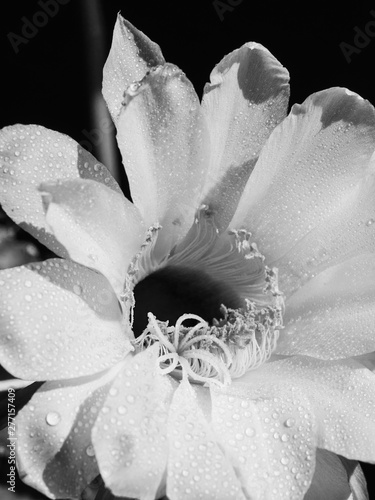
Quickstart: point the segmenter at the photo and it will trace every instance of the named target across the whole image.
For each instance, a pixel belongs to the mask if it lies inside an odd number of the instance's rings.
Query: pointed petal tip
[[[247,42],[239,48],[226,55],[214,68],[210,76],[211,80],[211,84],[206,84],[205,92],[209,91],[224,80],[224,76],[231,68],[235,63],[239,64],[238,75],[238,83],[246,99],[254,103],[258,104],[278,95],[283,88],[289,94],[289,72],[272,54],[268,49],[261,44],[256,42]],[[256,85],[257,82],[262,84]],[[256,88],[257,92],[253,92]]]
[[[115,123],[117,122],[124,91],[128,88],[131,83],[141,80],[150,68],[164,64],[165,60],[162,54],[160,47],[118,13],[117,20],[114,28],[112,44],[108,57],[103,70],[103,94],[110,112]]]

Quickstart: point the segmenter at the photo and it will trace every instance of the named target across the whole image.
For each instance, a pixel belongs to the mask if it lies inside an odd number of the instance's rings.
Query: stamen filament
[[[196,337],[195,337],[187,342],[182,342],[180,346],[181,349],[186,350],[190,348],[194,343],[197,343],[203,340],[204,340],[218,344],[218,345],[223,351],[226,357],[228,367],[232,362],[232,356],[229,349],[225,344],[225,343],[216,337],[212,335],[208,334],[203,334]]]
[[[184,321],[190,319],[197,320],[198,324],[191,328],[191,329],[188,334],[191,337],[195,332],[196,331],[203,327],[208,326],[208,323],[201,318],[200,316],[193,314],[183,314],[177,321],[175,325],[174,340],[174,345],[177,351],[177,347],[183,348],[183,347],[180,342],[180,345],[179,343],[179,339],[180,329]],[[186,340],[186,336],[185,339],[183,340]]]

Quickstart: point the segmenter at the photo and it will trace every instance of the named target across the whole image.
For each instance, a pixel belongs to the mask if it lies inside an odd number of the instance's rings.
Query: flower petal
[[[217,500],[226,500],[230,498],[235,498],[239,500],[246,499],[241,490],[241,486],[231,465],[216,442],[216,438],[202,410],[198,404],[197,396],[187,380],[183,380],[175,392],[170,409],[168,423],[168,437],[169,447],[167,485],[167,495],[170,500],[190,500],[194,498],[211,498]]]
[[[347,459],[343,457],[339,457],[342,463],[346,470],[352,495],[350,496],[349,500],[369,500],[369,495],[368,495],[366,479],[363,472],[361,467],[358,462]]]
[[[109,55],[103,70],[103,94],[110,112],[116,125],[120,111],[125,91],[130,84],[143,78],[148,70],[155,66],[164,64],[165,62],[159,46],[153,42],[142,32],[137,29],[128,21],[119,14],[118,15],[114,30],[112,44]]]
[[[81,264],[96,269],[106,276],[117,293],[122,293],[128,266],[132,259],[139,250],[145,238],[146,230],[137,208],[121,194],[91,180],[78,179],[62,182],[41,184],[40,189],[43,193],[43,200],[46,210],[46,220],[58,241],[68,250],[70,258]]]
[[[280,383],[280,379],[273,384],[252,384],[249,376],[249,385],[239,384],[240,379],[227,389],[212,391],[212,426],[220,442],[237,473],[249,498],[256,500],[286,500],[301,499],[309,487],[314,471],[315,438],[315,422],[309,403],[303,392],[284,383]]]
[[[326,498],[330,500],[350,500],[351,490],[346,470],[338,456],[325,450],[318,449],[316,455],[316,465],[314,475],[309,489],[304,498],[304,500],[320,500]]]
[[[72,262],[59,259],[52,259],[44,262],[32,264],[0,272],[0,300],[2,311],[0,317],[0,363],[14,376],[28,380],[51,380],[76,377],[96,373],[109,367],[124,358],[131,348],[116,295],[107,280],[101,275]]]
[[[357,356],[375,351],[374,325],[375,321],[375,253],[360,255],[329,268],[310,280],[293,294],[287,301],[284,319],[285,327],[281,332],[275,353],[291,355],[296,354],[303,354],[324,359],[333,359]]]
[[[255,169],[246,187],[237,211],[231,223],[234,227],[244,226],[252,232],[255,240],[268,262],[279,268],[280,287],[285,293],[289,293],[314,274],[361,251],[374,251],[375,228],[367,226],[371,212],[374,216],[374,164],[370,162],[375,146],[375,112],[371,104],[345,89],[334,88],[311,95],[302,106],[294,106],[288,118],[275,129],[262,152]]]
[[[100,415],[93,430],[92,438],[101,474],[108,488],[117,496],[135,497],[145,499],[151,499],[156,498],[156,494],[165,472],[167,452],[166,427],[168,405],[173,389],[168,378],[156,373],[156,362],[160,347],[156,345],[132,358],[125,366],[123,370],[116,378],[110,390]]]
[[[78,498],[81,492],[99,473],[97,462],[91,440],[91,430],[108,391],[112,379],[116,371],[112,369],[99,376],[45,383],[34,395],[30,401],[19,413],[16,420],[17,430],[17,463],[22,480],[51,498]]]
[[[82,178],[89,179],[104,184],[116,192],[122,192],[108,170],[95,159],[91,154],[84,150],[72,139],[67,136],[37,125],[14,125],[0,130],[0,198],[3,209],[18,224],[58,255],[68,258],[68,252],[56,239],[51,233],[46,225],[41,196],[37,188],[41,182]]]
[[[214,69],[211,74],[211,83],[206,85],[202,102],[202,110],[209,127],[211,147],[211,155],[209,167],[209,175],[206,182],[205,191],[207,195],[205,201],[216,214],[216,222],[220,228],[226,228],[232,217],[244,188],[262,147],[273,129],[286,116],[289,94],[289,73],[262,45],[255,43],[248,43],[227,55]]]
[[[317,446],[348,458],[371,463],[375,462],[375,375],[369,370],[353,359],[349,359],[334,361],[324,361],[302,356],[296,356],[265,364],[257,370],[248,373],[238,381],[251,385],[265,383],[273,385],[282,380],[291,387],[296,388],[305,394],[309,401],[316,420],[317,430]]]
[[[207,142],[205,138],[205,126],[200,107],[199,100],[190,82],[178,68],[170,64],[166,64],[151,71],[137,86],[126,93],[124,104],[118,123],[118,143],[129,180],[132,198],[148,225],[158,222],[164,227],[158,238],[158,245],[162,233],[166,239],[170,233],[173,241],[185,234],[193,222],[200,196],[202,179],[205,175],[207,160]]]

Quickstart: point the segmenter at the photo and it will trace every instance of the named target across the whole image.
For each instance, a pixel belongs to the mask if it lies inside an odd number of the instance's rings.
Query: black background
[[[52,17],[25,43],[19,43],[16,52],[9,39],[10,33],[21,37],[25,19],[31,22],[42,9],[38,0],[4,2],[0,22],[1,71],[0,82],[0,127],[15,123],[38,123],[67,134],[80,142],[85,139],[83,130],[90,130],[95,126],[91,110],[92,89],[99,86],[103,64],[110,47],[113,26],[118,11],[160,45],[166,60],[179,66],[193,82],[199,96],[212,68],[226,54],[248,41],[257,41],[266,46],[291,73],[291,103],[300,103],[311,93],[333,86],[344,86],[375,103],[375,78],[373,69],[375,57],[375,4],[363,2],[350,2],[349,6],[311,3],[288,5],[284,2],[271,3],[263,1],[239,0],[225,0],[218,2],[213,0],[129,1],[65,0],[66,5],[60,5],[58,13]],[[344,41],[356,49],[350,56],[350,62],[345,58],[341,45]],[[90,19],[95,8],[100,10],[100,29],[93,26]],[[370,488],[370,498],[375,498],[371,479],[374,469],[369,466],[366,470]],[[366,39],[355,38],[359,31],[367,29],[370,34]],[[219,15],[220,4],[226,4],[230,7]]]

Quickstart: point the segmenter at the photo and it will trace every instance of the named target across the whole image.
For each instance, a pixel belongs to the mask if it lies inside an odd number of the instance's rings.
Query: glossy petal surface
[[[41,182],[82,178],[102,183],[114,191],[122,192],[108,170],[89,153],[83,149],[70,137],[37,125],[14,125],[2,129],[0,133],[0,198],[2,207],[11,218],[23,229],[27,231],[58,255],[64,257],[68,257],[68,252],[56,239],[46,225],[41,195],[37,188]]]
[[[46,219],[48,224],[59,242],[68,250],[70,258],[86,266],[96,269],[106,276],[116,292],[120,293],[123,289],[128,266],[135,255],[140,249],[145,237],[146,231],[139,213],[135,206],[121,194],[91,180],[79,180],[60,182],[52,184],[45,183],[40,186],[46,211]]]
[[[188,230],[194,219],[194,213],[197,208],[206,166],[207,147],[204,122],[201,113],[199,100],[191,84],[184,74],[175,66],[168,64],[150,72],[135,89],[128,91],[118,124],[118,141],[130,185],[132,198],[135,204],[139,209],[147,226],[159,221],[163,228],[158,244],[163,240],[175,241]],[[164,254],[169,252],[167,246]]]
[[[244,226],[252,232],[255,241],[269,263],[279,268],[281,280],[280,287],[284,293],[289,294],[316,273],[360,252],[373,251],[375,247],[375,233],[369,221],[374,212],[374,165],[370,160],[375,147],[375,109],[366,101],[345,89],[334,88],[311,95],[302,106],[295,105],[287,119],[274,130],[263,150],[245,190],[231,226],[236,227]]]
[[[110,390],[93,432],[93,440],[101,474],[107,486],[116,496],[149,499],[154,499],[165,470],[168,451],[166,436],[166,427],[168,412],[168,404],[173,391],[172,386],[168,379],[156,373],[156,362],[158,351],[158,344],[134,357],[125,365],[123,370],[116,378]]]
[[[375,375],[354,360],[324,361],[302,356],[296,356],[278,361],[267,363],[253,372],[249,372],[242,378],[237,380],[252,384],[275,384],[281,380],[305,394],[311,406],[311,410],[316,420],[317,432],[317,446],[352,459],[367,462],[375,462],[375,430],[373,425],[375,418]]]
[[[86,377],[69,381],[49,382],[45,383],[19,413],[16,420],[19,443],[17,449],[17,459],[19,471],[23,481],[42,492],[51,498],[78,498],[81,492],[99,473],[94,451],[91,440],[91,430],[108,391],[111,379],[114,375],[112,370],[99,377]]]
[[[240,380],[224,391],[212,391],[212,420],[213,428],[220,442],[237,473],[249,498],[256,500],[290,500],[303,498],[313,476],[315,457],[315,425],[314,416],[309,402],[304,393],[297,388],[280,381],[280,378],[271,385],[266,381],[253,384],[250,376],[248,385],[241,385]]]
[[[0,275],[0,299],[2,309],[0,315],[1,346],[0,355],[1,364],[16,377],[28,380],[52,380],[82,376],[98,372],[115,364],[125,357],[131,348],[116,296],[108,281],[101,275],[72,262],[59,259],[52,259],[47,261],[2,271]]]
[[[113,119],[116,125],[124,97],[124,93],[129,85],[134,82],[142,79],[148,70],[155,66],[160,65],[165,63],[163,56],[158,45],[150,40],[147,36],[136,28],[119,14],[115,25],[111,49],[103,71],[103,94]]]
[[[220,228],[225,229],[232,218],[240,197],[264,143],[274,128],[286,115],[289,95],[289,72],[262,45],[255,43],[248,43],[227,55],[214,69],[211,74],[211,83],[206,85],[202,103],[202,110],[207,121],[210,135],[211,153],[208,175],[205,186],[206,202],[216,213],[216,221]]]
[[[375,338],[374,334],[375,314],[375,254],[369,253],[360,255],[329,268],[310,280],[288,299],[284,319],[285,327],[282,331],[277,345],[276,354],[303,354],[323,359],[335,359],[355,356],[375,351]]]

